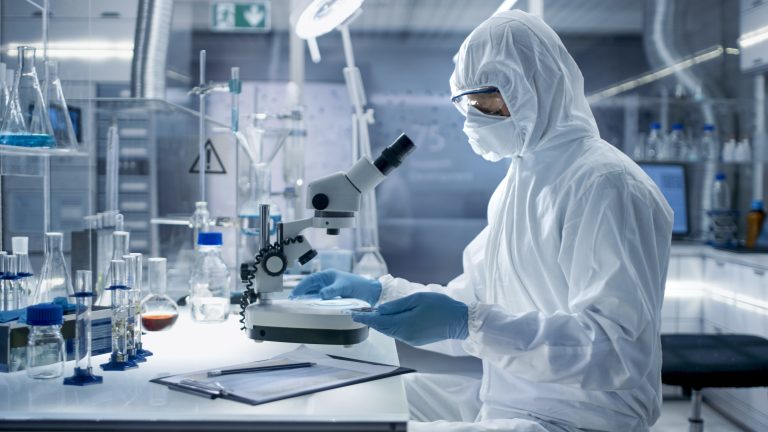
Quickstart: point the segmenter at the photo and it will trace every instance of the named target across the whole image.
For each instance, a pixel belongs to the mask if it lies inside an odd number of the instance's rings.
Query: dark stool
[[[768,340],[756,336],[732,334],[670,334],[661,336],[663,358],[662,371],[662,382],[667,385],[680,386],[687,392],[691,392],[692,402],[691,415],[689,419],[689,432],[703,432],[703,421],[701,417],[702,396],[700,391],[704,388],[731,387],[768,387]]]

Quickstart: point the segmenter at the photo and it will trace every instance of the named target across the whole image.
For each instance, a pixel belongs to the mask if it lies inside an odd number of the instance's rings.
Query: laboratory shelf
[[[13,156],[45,156],[68,157],[85,157],[89,155],[88,151],[78,151],[65,149],[47,148],[38,148],[14,146],[0,144],[0,156],[10,155]]]

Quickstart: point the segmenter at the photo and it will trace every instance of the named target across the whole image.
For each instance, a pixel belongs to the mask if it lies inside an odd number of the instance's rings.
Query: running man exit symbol
[[[218,154],[215,149],[210,139],[205,144],[205,174],[226,174],[226,170]],[[188,173],[199,173],[199,155],[194,161]]]

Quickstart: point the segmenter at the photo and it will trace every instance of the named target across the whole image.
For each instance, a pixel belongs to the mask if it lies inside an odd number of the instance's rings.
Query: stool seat
[[[757,336],[733,334],[670,334],[661,336],[663,358],[662,369],[662,383],[695,390],[714,387],[768,387],[768,340]]]

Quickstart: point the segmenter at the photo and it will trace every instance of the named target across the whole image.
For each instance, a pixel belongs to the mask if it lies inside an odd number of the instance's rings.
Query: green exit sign
[[[270,2],[266,1],[251,1],[249,2],[216,2],[212,4],[210,25],[211,31],[222,32],[269,32],[271,28]]]

